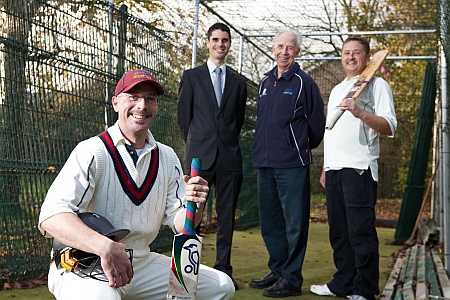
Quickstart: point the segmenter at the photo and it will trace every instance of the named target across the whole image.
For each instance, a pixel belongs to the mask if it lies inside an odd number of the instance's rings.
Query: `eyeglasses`
[[[152,105],[158,105],[159,103],[159,98],[156,96],[144,96],[142,97],[130,94],[124,93],[121,94],[116,97],[125,96],[127,97],[129,101],[134,102],[138,102],[142,99],[144,99],[145,103],[148,103]]]

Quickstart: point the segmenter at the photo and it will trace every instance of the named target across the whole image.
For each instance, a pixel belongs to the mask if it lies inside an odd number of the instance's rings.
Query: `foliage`
[[[162,10],[164,10],[164,6],[161,1],[145,0],[113,0],[114,4],[118,6],[126,5],[129,9],[135,13],[142,15],[143,14],[151,15],[156,12]],[[147,21],[153,26],[162,26],[163,24],[157,20],[145,20]]]
[[[409,165],[410,156],[418,114],[422,92],[426,62],[425,60],[408,60],[403,62],[392,62],[385,64],[388,71],[386,78],[395,92],[395,101],[398,123],[397,137],[393,140],[388,142],[391,147],[385,147],[386,155],[393,155],[399,157],[399,170],[397,174],[397,185],[400,190],[404,189],[406,183],[404,179]],[[436,28],[436,21],[437,1],[400,1],[396,0],[391,3],[382,19],[386,30],[403,30]],[[398,56],[437,56],[437,40],[435,34],[425,35],[406,34],[404,35],[389,35],[373,37],[377,44],[383,45],[389,45],[390,52]]]

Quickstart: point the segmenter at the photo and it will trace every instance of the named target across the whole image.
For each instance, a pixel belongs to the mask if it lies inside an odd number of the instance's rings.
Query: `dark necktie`
[[[219,107],[220,107],[222,96],[221,76],[221,74],[222,70],[218,67],[215,67],[217,68],[213,71],[216,73],[215,79],[213,84],[217,102]]]

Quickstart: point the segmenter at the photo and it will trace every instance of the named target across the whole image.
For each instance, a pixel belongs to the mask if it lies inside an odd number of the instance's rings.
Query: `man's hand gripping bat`
[[[373,77],[376,72],[388,54],[388,50],[382,50],[377,52],[373,55],[372,59],[367,65],[360,75],[358,80],[354,84],[348,93],[343,99],[351,99],[356,100]],[[331,130],[335,124],[345,111],[346,110],[338,110],[326,124],[326,129]]]

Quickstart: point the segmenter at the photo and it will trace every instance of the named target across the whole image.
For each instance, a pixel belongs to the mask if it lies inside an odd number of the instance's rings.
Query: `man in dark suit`
[[[193,157],[199,157],[202,161],[202,177],[207,180],[210,188],[214,184],[216,192],[217,234],[216,247],[217,251],[216,256],[215,268],[224,272],[232,278],[232,268],[230,260],[236,208],[237,201],[243,178],[242,171],[242,158],[239,143],[239,135],[243,125],[247,95],[246,79],[226,67],[225,60],[231,46],[231,36],[229,27],[221,23],[216,23],[209,28],[206,42],[209,52],[209,58],[206,64],[184,71],[180,84],[177,111],[178,122],[185,142],[184,171],[188,174],[190,170],[190,163]],[[237,283],[233,280],[237,289]]]

